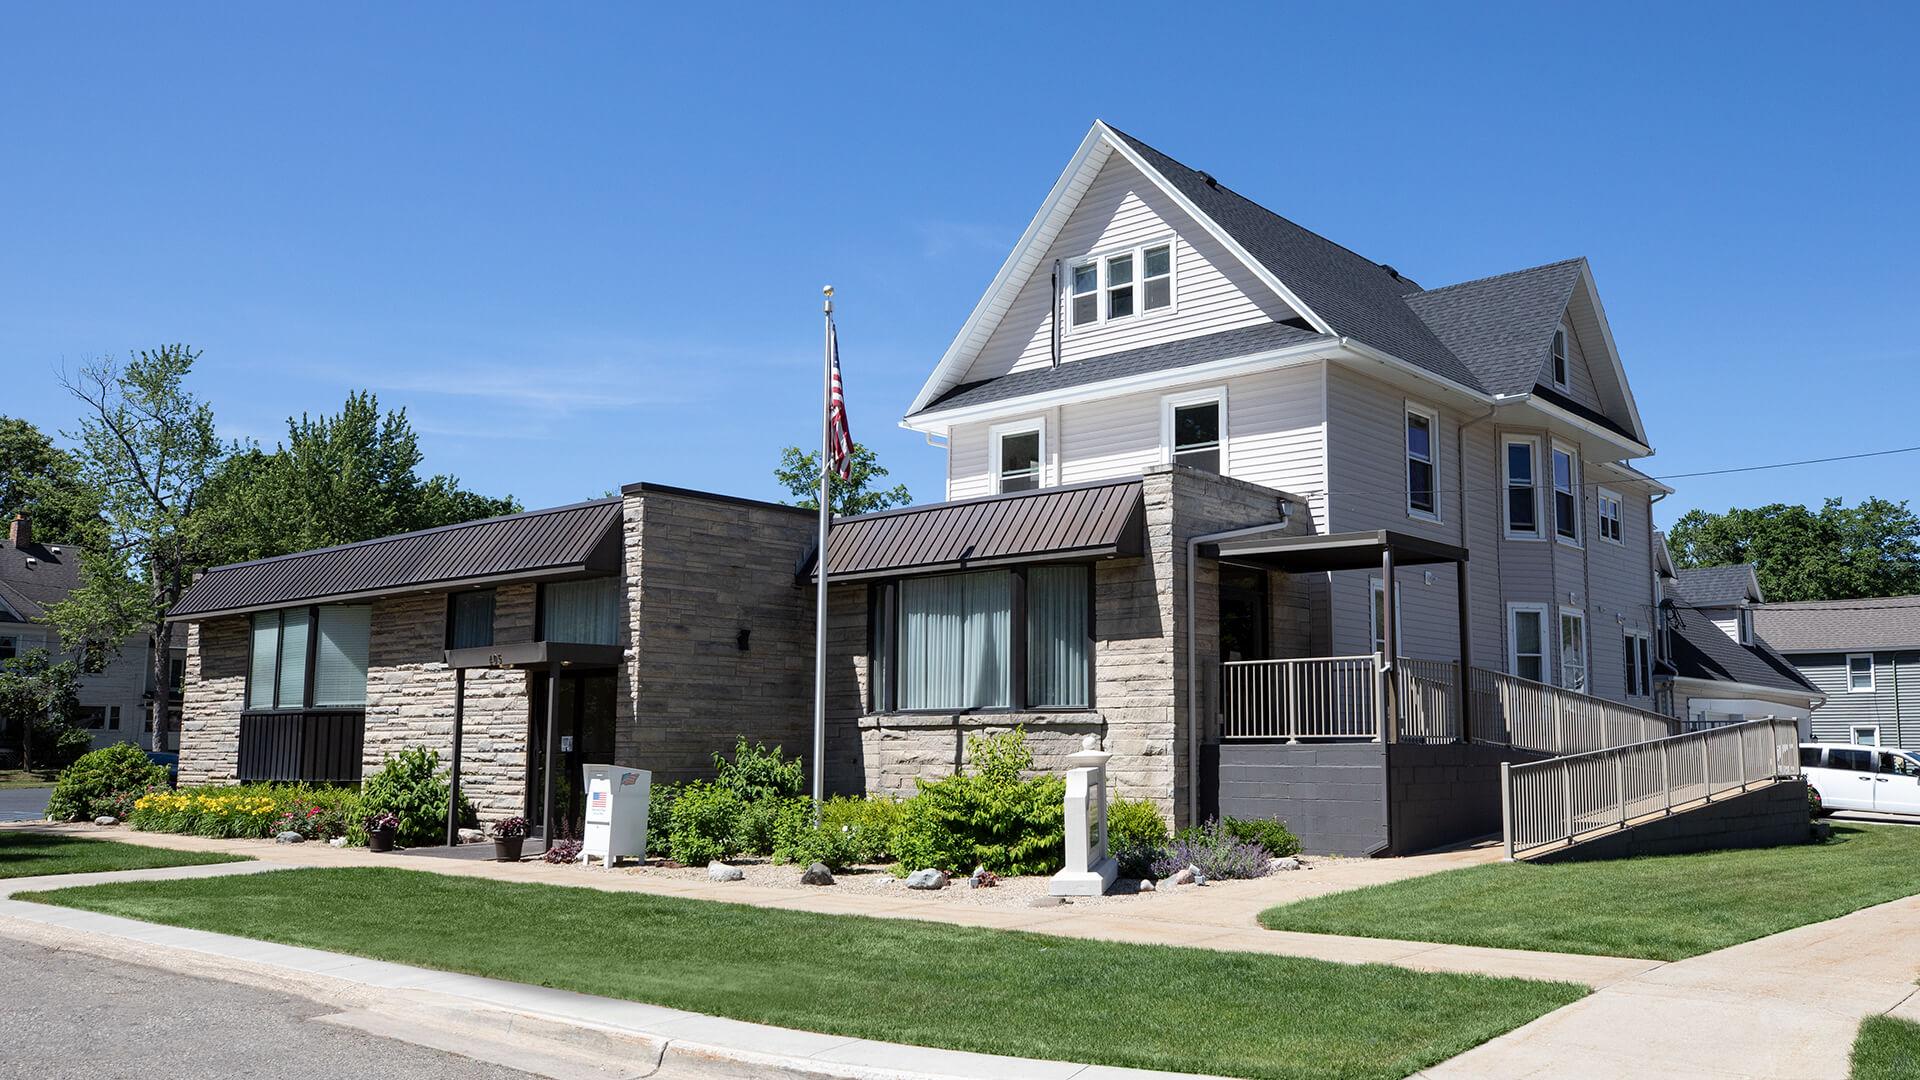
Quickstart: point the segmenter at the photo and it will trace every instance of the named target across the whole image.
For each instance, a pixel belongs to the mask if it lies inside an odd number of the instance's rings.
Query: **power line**
[[[1665,474],[1652,478],[1660,480],[1681,479],[1740,473],[1864,459],[1910,453],[1920,451],[1920,446],[1910,446],[1902,448],[1751,466],[1726,468],[1685,473]]]

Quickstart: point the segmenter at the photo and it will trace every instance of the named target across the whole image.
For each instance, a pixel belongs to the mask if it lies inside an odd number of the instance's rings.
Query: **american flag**
[[[829,321],[829,338],[832,369],[830,399],[828,410],[828,434],[831,452],[830,466],[843,481],[850,479],[853,447],[845,404],[837,343],[837,330]]]

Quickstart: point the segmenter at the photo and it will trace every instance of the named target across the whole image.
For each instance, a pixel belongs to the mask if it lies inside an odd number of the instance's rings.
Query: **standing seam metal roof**
[[[924,505],[835,520],[827,548],[829,573],[835,578],[874,577],[1042,558],[1138,553],[1142,547],[1142,482],[1135,478]],[[810,558],[807,573],[815,573]]]

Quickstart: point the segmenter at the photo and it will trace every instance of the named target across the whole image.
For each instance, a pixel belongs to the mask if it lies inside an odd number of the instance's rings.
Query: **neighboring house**
[[[69,545],[37,542],[28,516],[18,514],[12,522],[0,554],[0,661],[39,648],[57,657],[62,655],[57,630],[46,622],[46,608],[65,599],[80,583],[80,550]],[[96,747],[129,740],[150,747],[147,718],[150,644],[147,635],[132,635],[123,642],[116,656],[98,673],[81,676],[78,689],[83,721],[91,729]]]
[[[1674,570],[1662,554],[1660,584],[1667,621],[1672,711],[1693,729],[1737,723],[1769,716],[1797,719],[1803,739],[1810,738],[1809,720],[1825,698],[1820,687],[1809,681],[1756,630],[1756,613],[1765,602],[1753,565]]]
[[[1812,737],[1822,742],[1853,742],[1920,750],[1920,595],[1846,600],[1765,604],[1756,610],[1756,627],[1826,698],[1812,716]]]
[[[947,444],[947,501],[836,521],[824,560],[830,571],[827,774],[835,791],[901,792],[964,765],[968,735],[1022,725],[1043,768],[1058,768],[1088,734],[1103,739],[1116,796],[1150,799],[1178,824],[1222,812],[1286,818],[1313,851],[1409,851],[1497,828],[1499,762],[1574,745],[1601,729],[1658,735],[1676,726],[1654,713],[1655,551],[1650,501],[1669,489],[1629,465],[1652,453],[1588,265],[1580,258],[1432,290],[1278,216],[1109,126],[1096,123],[902,421]],[[302,770],[355,778],[401,744],[451,749],[456,700],[464,700],[462,764],[485,814],[532,811],[581,761],[604,755],[678,779],[743,733],[810,754],[812,518],[803,511],[641,484],[613,500],[208,571],[172,613],[193,627],[182,780],[264,777],[288,759],[274,747],[331,746]]]

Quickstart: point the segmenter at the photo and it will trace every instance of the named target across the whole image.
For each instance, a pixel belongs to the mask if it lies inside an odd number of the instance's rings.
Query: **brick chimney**
[[[9,538],[13,546],[17,548],[32,544],[32,533],[31,522],[24,512],[17,512],[10,524],[9,531]]]

